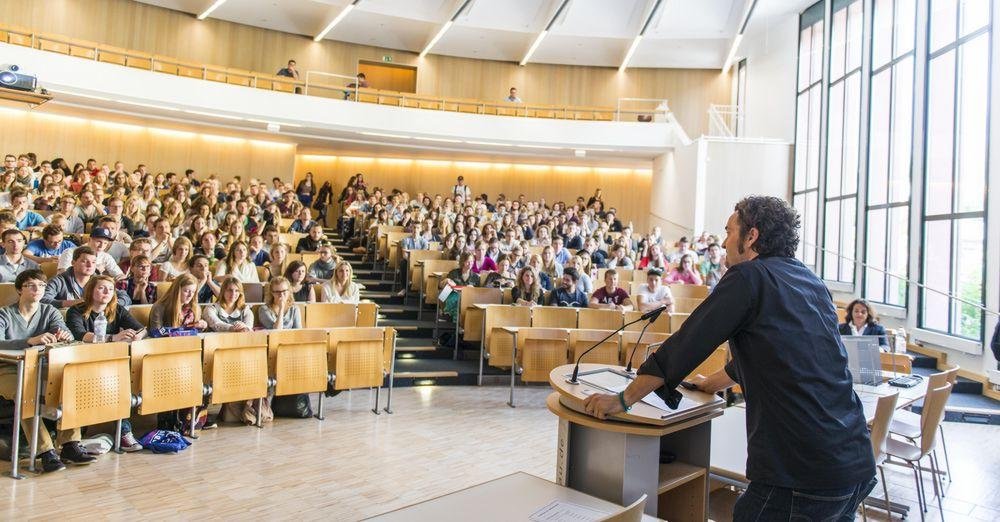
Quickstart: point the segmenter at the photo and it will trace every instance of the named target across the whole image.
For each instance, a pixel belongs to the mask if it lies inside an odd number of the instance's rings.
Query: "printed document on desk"
[[[597,510],[584,506],[560,500],[555,500],[532,513],[528,519],[532,522],[587,522],[596,521],[606,517],[608,513]]]

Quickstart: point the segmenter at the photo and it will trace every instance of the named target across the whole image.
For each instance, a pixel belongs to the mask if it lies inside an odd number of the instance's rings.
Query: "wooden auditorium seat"
[[[692,298],[703,299],[707,297],[709,293],[709,289],[708,286],[702,285],[689,285],[676,283],[666,284],[674,298]]]
[[[578,313],[578,319],[577,328],[584,329],[595,329],[614,330],[622,327],[624,323],[624,316],[623,312],[617,310],[581,308]]]
[[[129,312],[138,322],[146,327],[149,327],[149,320],[152,304],[147,304],[145,305],[132,305],[127,308]]]
[[[268,393],[268,332],[245,332],[243,333],[220,333],[203,336],[203,377],[210,390],[210,402],[214,404],[252,400],[258,400],[258,413],[263,399]],[[258,414],[258,427],[261,420]]]
[[[644,330],[648,333],[652,332],[659,333],[671,333],[669,314],[663,313],[651,324]],[[640,318],[644,312],[634,311],[625,312],[624,317],[625,324]],[[633,331],[637,332],[642,330],[646,323],[642,321],[626,326],[625,331]]]
[[[131,361],[132,394],[140,398],[137,411],[141,416],[174,410],[192,408],[192,418],[195,418],[195,408],[203,403],[202,339],[195,336],[169,338],[148,338],[130,343]],[[194,428],[192,424],[190,436],[194,437]]]
[[[358,313],[358,305],[346,303],[310,303],[306,309],[306,313],[304,321],[304,328],[310,328],[353,327],[357,325]]]
[[[676,333],[680,328],[686,319],[689,317],[690,313],[671,313],[670,316],[670,333]]]
[[[650,353],[655,352],[659,344],[665,341],[670,335],[669,333],[653,332],[649,329],[640,336],[640,331],[624,331],[621,335],[621,359],[619,364],[623,366],[627,366],[629,357],[632,353],[634,348],[638,347],[635,351],[632,362],[632,367],[636,368],[643,363]]]
[[[531,327],[532,311],[530,307],[501,305],[488,305],[484,314],[483,340],[482,345],[483,357],[487,360],[490,366],[500,368],[510,368],[512,357],[513,337],[509,334],[498,329],[505,327]],[[480,385],[482,372],[480,370]]]
[[[690,313],[702,303],[704,299],[698,298],[676,297],[674,299],[674,313]]]
[[[378,317],[380,306],[376,303],[368,301],[362,301],[356,305],[357,307],[356,327],[374,327],[378,326]]]
[[[19,296],[15,288],[14,283],[0,283],[0,306],[6,306],[18,302]]]
[[[338,391],[359,388],[376,388],[376,394],[372,412],[378,414],[378,395],[385,378],[387,366],[392,371],[391,360],[387,365],[386,356],[392,356],[395,331],[391,328],[336,328],[328,330],[327,365],[331,372],[333,388]]]
[[[523,382],[548,382],[549,373],[556,367],[568,363],[569,331],[564,329],[538,328],[520,328],[517,335],[517,362],[521,369],[521,377]]]
[[[531,326],[537,328],[577,328],[578,322],[578,309],[571,307],[543,306],[532,307],[532,313]]]
[[[275,397],[300,394],[321,393],[326,391],[329,380],[327,364],[327,353],[329,342],[327,329],[302,329],[300,330],[272,330],[268,332],[268,359],[269,375],[273,381],[273,393]]]
[[[583,357],[581,362],[612,365],[617,365],[620,361],[621,344],[619,334],[611,335],[613,330],[575,329],[569,331],[569,341],[570,362],[576,362],[585,351],[600,341],[603,341]]]

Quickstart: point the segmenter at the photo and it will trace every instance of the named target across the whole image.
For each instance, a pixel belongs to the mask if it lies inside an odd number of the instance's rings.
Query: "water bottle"
[[[103,312],[99,312],[94,321],[94,343],[101,343],[106,342],[107,322],[107,320]]]

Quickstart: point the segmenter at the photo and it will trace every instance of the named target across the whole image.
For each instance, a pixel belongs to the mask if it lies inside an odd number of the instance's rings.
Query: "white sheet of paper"
[[[624,390],[632,381],[631,379],[609,371],[602,371],[591,374],[583,375],[578,377],[580,381],[589,385],[606,390],[613,393],[618,393]]]
[[[545,506],[537,510],[529,516],[529,520],[533,522],[584,522],[595,521],[605,517],[608,513],[597,510],[584,506],[560,500],[554,500]]]

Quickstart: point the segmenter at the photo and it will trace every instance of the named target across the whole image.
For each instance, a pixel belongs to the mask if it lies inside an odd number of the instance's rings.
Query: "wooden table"
[[[746,488],[749,482],[746,476],[747,448],[746,419],[746,409],[743,404],[725,409],[723,415],[712,420],[711,463],[710,472],[712,478],[739,488]],[[877,386],[855,384],[854,389],[861,400],[866,420],[869,424],[874,420],[878,398],[898,391],[897,409],[905,408],[922,399],[927,393],[927,380],[925,379],[919,384],[911,388],[897,388],[884,383]],[[905,517],[909,509],[907,505],[891,503],[891,510]],[[866,505],[882,509],[885,505],[884,500],[878,499],[875,503],[870,496],[866,501]]]
[[[622,506],[568,488],[523,472],[519,472],[373,517],[367,520],[388,522],[439,521],[464,522],[470,520],[485,522],[504,522],[527,521],[534,512],[554,501],[567,502],[610,514],[621,510]],[[644,514],[643,522],[660,520]],[[655,503],[655,499],[647,499],[647,506],[651,501]]]

